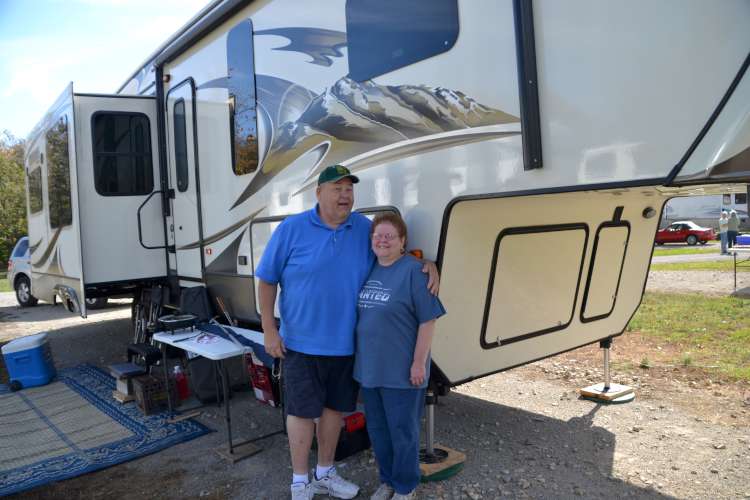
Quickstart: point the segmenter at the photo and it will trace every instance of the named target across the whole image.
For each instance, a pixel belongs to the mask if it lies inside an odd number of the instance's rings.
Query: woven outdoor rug
[[[22,491],[48,483],[70,478],[140,457],[205,434],[211,430],[196,422],[188,419],[173,424],[167,421],[172,415],[166,412],[145,417],[133,403],[120,404],[111,397],[116,383],[111,376],[92,366],[82,365],[77,367],[58,371],[58,381],[42,387],[30,388],[12,394],[5,386],[0,385],[0,496]]]

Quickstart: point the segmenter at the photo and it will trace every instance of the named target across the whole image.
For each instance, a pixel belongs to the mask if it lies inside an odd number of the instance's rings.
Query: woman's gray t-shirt
[[[356,351],[354,378],[365,387],[406,388],[417,388],[410,383],[410,373],[419,325],[442,316],[445,310],[438,298],[432,295],[427,288],[428,276],[421,271],[423,264],[411,255],[405,255],[391,265],[384,267],[376,263],[359,295],[358,306],[358,320],[356,330]],[[429,378],[430,359],[428,355],[425,381]],[[421,387],[427,387],[425,382]]]

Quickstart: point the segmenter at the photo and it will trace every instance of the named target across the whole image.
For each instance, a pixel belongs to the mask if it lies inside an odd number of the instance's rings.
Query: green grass
[[[732,272],[734,268],[733,258],[726,258],[728,259],[717,261],[683,262],[661,263],[652,263],[650,270],[655,271],[723,271]],[[738,261],[737,272],[750,272],[750,264],[743,259]]]
[[[672,248],[666,247],[658,247],[654,249],[653,256],[666,256],[681,255],[704,254],[714,254],[718,255],[720,253],[720,249],[716,248],[676,247]]]
[[[731,297],[708,297],[690,294],[646,293],[638,311],[628,326],[628,331],[636,331],[655,340],[669,342],[678,346],[682,352],[679,357],[673,360],[675,365],[690,366],[715,366],[718,371],[733,378],[750,381],[750,300]]]
[[[9,284],[7,280],[7,274],[5,273],[0,273],[0,292],[8,292],[12,291],[12,289]]]

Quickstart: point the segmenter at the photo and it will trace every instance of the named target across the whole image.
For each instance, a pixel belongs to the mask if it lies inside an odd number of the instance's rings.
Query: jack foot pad
[[[466,455],[460,452],[440,445],[436,445],[432,454],[427,454],[425,449],[420,450],[419,460],[420,459],[421,482],[426,482],[444,480],[456,474],[462,469],[466,459]]]
[[[578,390],[582,398],[598,402],[611,404],[626,403],[634,400],[635,395],[632,387],[618,384],[612,384],[605,390],[604,383],[600,383]]]

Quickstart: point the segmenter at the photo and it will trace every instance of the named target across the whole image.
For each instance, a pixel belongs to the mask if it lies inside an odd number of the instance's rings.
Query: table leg
[[[229,397],[229,388],[227,372],[223,361],[219,361],[219,369],[221,373],[223,388],[226,422],[227,427],[228,449],[229,453],[233,455],[233,446],[231,428],[231,417]]]
[[[164,374],[165,390],[166,390],[168,405],[168,409],[170,413],[174,410],[173,409],[169,387],[169,376],[167,368],[166,347],[165,343],[160,343],[160,348],[162,355],[162,366]]]
[[[219,361],[213,363],[214,370],[215,390],[216,399],[217,407],[222,407],[222,401],[220,383],[220,379],[221,375],[219,371]]]

